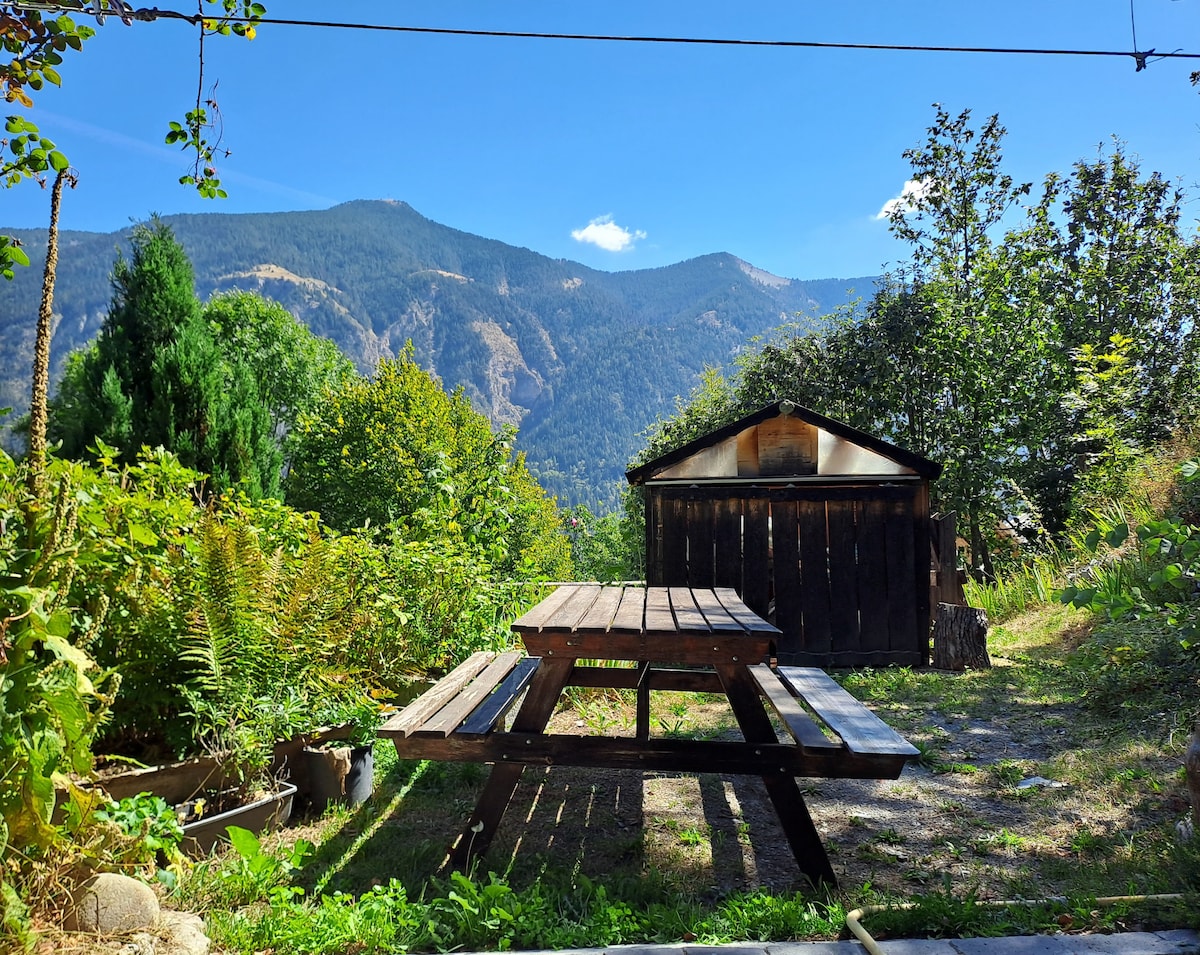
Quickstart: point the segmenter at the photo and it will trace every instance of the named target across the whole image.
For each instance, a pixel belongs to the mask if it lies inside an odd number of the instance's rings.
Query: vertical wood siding
[[[850,666],[867,665],[922,665],[929,659],[929,522],[927,489],[921,484],[890,483],[776,488],[756,486],[705,487],[647,486],[647,578],[650,585],[735,588],[748,606],[784,631],[776,651],[780,662],[789,665]]]

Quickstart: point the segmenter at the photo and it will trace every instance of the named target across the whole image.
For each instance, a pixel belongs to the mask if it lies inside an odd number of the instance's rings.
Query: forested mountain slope
[[[254,290],[279,301],[316,332],[335,341],[365,374],[412,340],[418,361],[440,376],[447,388],[460,387],[493,422],[517,425],[531,469],[565,503],[611,504],[627,460],[641,446],[637,434],[674,407],[674,396],[688,394],[704,366],[724,364],[753,336],[791,320],[812,324],[850,298],[872,294],[874,278],[798,281],[772,276],[728,254],[712,254],[660,269],[607,273],[452,229],[427,219],[403,202],[355,201],[325,211],[242,215],[212,214],[165,217],[195,265],[198,294],[234,288]],[[96,336],[110,301],[109,274],[118,249],[127,247],[129,230],[110,234],[62,232],[54,309],[57,321],[52,360],[56,373],[68,353]],[[34,263],[10,283],[0,283],[0,405],[25,410],[45,241],[45,231],[9,230],[21,240]]]

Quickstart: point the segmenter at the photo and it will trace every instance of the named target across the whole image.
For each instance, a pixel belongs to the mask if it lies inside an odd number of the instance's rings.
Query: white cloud
[[[877,220],[887,219],[898,211],[904,212],[914,208],[917,203],[931,194],[933,190],[933,180],[907,180],[902,189],[900,195],[887,201],[875,216]]]
[[[578,242],[592,244],[607,251],[621,252],[632,248],[635,242],[647,238],[647,233],[641,230],[631,231],[615,223],[611,215],[605,215],[591,220],[585,228],[572,230],[571,235]]]

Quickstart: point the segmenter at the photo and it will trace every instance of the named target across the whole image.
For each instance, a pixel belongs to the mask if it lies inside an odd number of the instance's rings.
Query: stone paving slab
[[[884,955],[1200,955],[1200,933],[1190,930],[1174,930],[1155,933],[1143,932],[1113,934],[1020,936],[999,938],[939,939],[889,939],[875,941]],[[867,955],[867,949],[857,940],[843,941],[742,943],[720,946],[679,943],[667,945],[625,945],[555,952],[519,952],[512,955]],[[460,955],[484,955],[484,953],[460,953]]]

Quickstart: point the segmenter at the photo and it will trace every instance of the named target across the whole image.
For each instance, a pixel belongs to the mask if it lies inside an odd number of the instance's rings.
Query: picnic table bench
[[[561,765],[701,773],[712,772],[761,776],[800,870],[815,883],[837,881],[795,779],[799,777],[894,779],[917,750],[818,668],[770,665],[770,651],[779,630],[749,610],[733,590],[572,584],[562,586],[512,624],[527,652],[475,653],[382,726],[378,736],[392,740],[400,757],[490,763],[493,767],[476,806],[450,856],[459,867],[488,848],[526,765]],[[744,738],[738,741],[650,737],[650,692],[663,690],[724,694]],[[546,733],[546,726],[567,686],[634,689],[638,700],[633,737]],[[633,661],[633,667],[602,666],[603,661]],[[782,741],[774,728],[772,713],[787,731]],[[506,717],[520,700],[520,704],[506,729]]]

